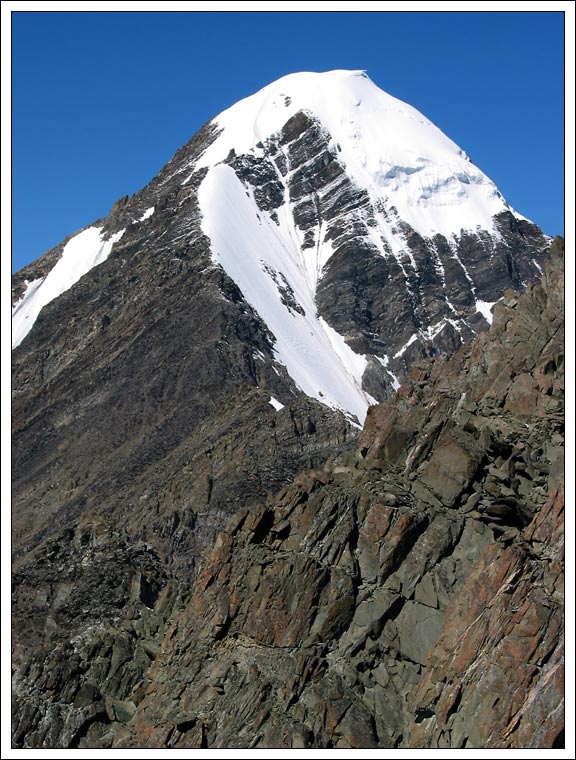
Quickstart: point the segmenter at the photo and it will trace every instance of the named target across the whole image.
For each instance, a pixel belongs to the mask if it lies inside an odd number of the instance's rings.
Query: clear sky
[[[143,187],[202,124],[233,103],[289,72],[364,68],[377,86],[416,107],[453,139],[496,184],[509,203],[551,235],[563,234],[564,184],[564,17],[562,12],[344,12],[330,11],[308,12],[19,12],[12,13],[12,267],[15,271],[61,241],[63,237],[107,214],[114,201]]]

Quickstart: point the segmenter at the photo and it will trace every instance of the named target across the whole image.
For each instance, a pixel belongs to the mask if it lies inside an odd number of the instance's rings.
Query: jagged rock
[[[555,535],[546,547],[546,553],[532,558],[518,544],[502,549],[495,545],[488,546],[480,560],[447,610],[441,635],[428,662],[430,666],[414,694],[416,709],[427,709],[432,717],[426,724],[412,725],[406,746],[438,746],[440,735],[454,732],[456,744],[472,748],[541,746],[551,747],[562,730],[562,677],[563,660],[561,634],[562,620],[562,600],[559,594],[562,572],[558,562],[562,544],[561,512],[563,508],[563,494],[554,493],[546,508],[537,514],[526,535],[537,534],[543,521],[551,521]],[[541,577],[544,572],[548,578],[543,586],[534,585],[534,577]],[[437,687],[440,672],[442,680],[441,689]],[[544,568],[551,562],[550,571]]]
[[[446,506],[452,506],[457,498],[468,486],[473,479],[484,454],[484,450],[479,446],[474,437],[467,433],[457,429],[444,432],[434,447],[433,455],[420,467],[419,476],[420,480],[434,492]]]
[[[433,580],[431,575],[428,574],[423,576],[423,577],[416,587],[414,595],[414,600],[421,605],[425,605],[434,608],[438,608],[438,597],[435,589]]]

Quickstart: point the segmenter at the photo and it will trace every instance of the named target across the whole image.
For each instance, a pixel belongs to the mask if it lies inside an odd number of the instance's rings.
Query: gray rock
[[[426,656],[436,642],[442,628],[443,615],[440,611],[419,603],[407,601],[396,620],[398,630],[399,646],[402,655],[414,662],[424,665],[426,661]]]
[[[438,598],[431,575],[425,574],[419,584],[415,587],[414,597],[414,601],[421,604],[434,608],[438,608]]]

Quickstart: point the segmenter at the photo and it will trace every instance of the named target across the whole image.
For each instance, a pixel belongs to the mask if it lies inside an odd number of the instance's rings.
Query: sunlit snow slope
[[[305,393],[333,407],[356,416],[363,423],[368,405],[375,402],[360,386],[366,363],[364,357],[355,354],[338,334],[316,315],[313,290],[298,242],[291,237],[292,226],[288,223],[276,225],[268,216],[262,217],[254,200],[229,166],[222,164],[213,168],[200,187],[199,202],[205,213],[204,228],[211,240],[215,257],[240,288],[247,301],[254,306],[274,336],[276,357],[284,365],[295,382]],[[284,304],[281,298],[288,288],[298,306],[298,310]]]
[[[89,227],[71,238],[64,248],[59,260],[44,279],[39,279],[29,283],[21,299],[12,308],[12,348],[18,346],[30,331],[42,308],[72,286],[93,267],[103,262],[109,255],[115,242],[122,237],[123,231],[112,236],[107,240],[103,240],[101,236],[102,227]]]

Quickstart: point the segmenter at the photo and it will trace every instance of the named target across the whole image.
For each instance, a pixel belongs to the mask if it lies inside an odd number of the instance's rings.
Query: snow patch
[[[427,329],[420,330],[420,335],[427,341],[431,341],[435,339],[445,327],[448,321],[446,318],[442,318],[439,322],[426,328]]]
[[[236,283],[246,299],[261,317],[276,339],[274,347],[275,359],[284,366],[298,387],[307,395],[332,408],[342,410],[352,422],[356,418],[362,425],[369,405],[377,402],[361,386],[367,358],[356,353],[345,343],[345,339],[316,315],[315,292],[318,267],[325,253],[314,250],[303,251],[287,204],[278,211],[278,224],[267,213],[259,210],[252,193],[240,181],[231,167],[221,164],[210,169],[199,187],[198,197],[202,215],[202,230],[210,238],[213,257]],[[280,299],[276,275],[279,271],[301,311],[292,309]]]
[[[414,333],[409,339],[399,350],[396,354],[394,354],[393,358],[396,359],[403,355],[409,346],[416,341],[419,337],[417,333]]]
[[[480,300],[476,300],[476,311],[482,314],[486,321],[491,325],[493,321],[492,309],[496,302],[487,302]]]
[[[444,299],[446,304],[454,315],[459,316],[459,313],[455,308],[448,298],[445,295]]]
[[[31,330],[42,308],[70,288],[91,269],[107,259],[114,244],[125,234],[123,229],[106,240],[101,237],[102,227],[89,227],[76,235],[66,244],[58,261],[46,277],[29,284],[22,299],[14,306],[12,317],[12,348],[17,347]]]
[[[459,320],[455,320],[448,318],[446,318],[446,322],[448,323],[455,329],[458,334],[459,332],[461,343],[463,340],[461,336],[462,328],[461,323]]]
[[[139,223],[145,221],[145,220],[153,215],[155,211],[155,206],[148,208],[144,213],[137,221]]]
[[[402,386],[397,376],[388,368],[389,360],[388,356],[386,354],[384,357],[380,357],[376,356],[375,357],[382,365],[389,376],[391,380],[394,391],[396,391]]]
[[[278,400],[271,396],[269,400],[269,403],[273,406],[276,411],[279,411],[284,408],[285,405],[284,405],[278,401]]]
[[[18,312],[35,293],[43,282],[45,278],[41,277],[32,281],[24,280],[25,288],[21,297],[12,307],[12,318]]]

